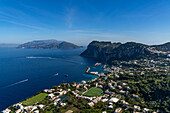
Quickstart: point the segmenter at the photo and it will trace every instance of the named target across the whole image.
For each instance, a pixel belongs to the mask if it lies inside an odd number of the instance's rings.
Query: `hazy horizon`
[[[0,43],[8,43],[21,44],[29,41],[38,40],[44,40],[53,39],[66,41],[74,43],[78,45],[87,45],[93,40],[105,41],[120,42],[124,43],[131,41],[151,45],[158,44],[162,44],[170,41],[170,35],[169,31],[170,27],[170,11],[169,4],[170,6],[170,1],[150,0],[151,1],[143,0],[142,1],[136,0],[128,0],[130,1],[122,0],[108,0],[107,2],[103,0],[100,1],[96,0],[84,0],[80,1],[74,0],[51,0],[50,2],[47,0],[16,0],[18,1],[10,0],[0,0]]]
[[[22,44],[33,41],[39,41],[37,40],[31,40],[26,42],[20,43],[0,43],[0,47],[2,45],[10,45],[8,46],[12,45],[17,46],[21,44]],[[129,42],[133,42],[140,43],[148,45],[159,45],[163,44],[168,43],[168,41],[163,43],[153,44],[149,44],[135,41],[126,41]],[[121,43],[125,43],[127,42],[123,42],[117,41],[118,42],[106,40],[92,40],[95,41],[104,41],[114,43],[115,42],[116,43],[120,42]],[[83,46],[88,46],[88,45],[90,42],[86,44],[78,44],[76,45]],[[53,39],[43,39],[46,40],[53,40]],[[63,41],[61,40],[56,40],[58,41]],[[72,43],[76,44],[77,43],[71,42]],[[41,40],[40,38],[39,40]],[[54,39],[55,40],[57,39]],[[68,41],[67,40],[67,42],[68,42]]]

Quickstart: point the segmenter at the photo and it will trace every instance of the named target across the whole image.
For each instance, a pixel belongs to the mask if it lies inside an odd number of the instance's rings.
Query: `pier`
[[[99,77],[101,75],[97,73],[99,72],[88,72],[90,71],[90,67],[87,66],[86,68],[87,68],[85,72],[86,74],[95,75]]]
[[[93,66],[97,66],[102,64],[101,63],[97,63]]]

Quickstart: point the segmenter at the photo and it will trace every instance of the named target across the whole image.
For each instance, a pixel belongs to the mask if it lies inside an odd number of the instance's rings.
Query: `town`
[[[23,101],[13,105],[1,112],[4,113],[63,113],[89,113],[93,112],[106,113],[131,113],[129,112],[139,113],[140,112],[147,113],[170,112],[170,97],[169,99],[170,91],[170,60],[167,56],[166,58],[159,57],[157,58],[145,58],[137,60],[121,61],[116,60],[112,66],[105,65],[97,62],[94,66],[102,65],[103,70],[107,71],[105,73],[89,72],[90,68],[86,69],[86,73],[96,74],[98,77],[90,81],[86,81],[67,83],[62,83],[58,86],[54,86],[50,89],[44,89],[43,91],[39,92],[34,96]]]

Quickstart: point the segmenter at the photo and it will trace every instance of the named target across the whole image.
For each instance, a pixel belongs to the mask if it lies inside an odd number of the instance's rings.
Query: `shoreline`
[[[96,76],[96,77],[89,80],[87,80],[87,82],[92,82],[99,78],[100,76],[100,74],[96,74],[91,72],[89,72],[91,68],[87,66],[85,67],[87,68],[83,74],[93,75]],[[44,90],[48,90],[46,89],[48,88],[44,89],[35,93],[34,95],[24,99],[21,100],[23,101],[20,101],[12,105],[11,106],[15,105],[22,102],[27,100],[31,98],[36,96],[37,95],[42,92],[44,92]],[[62,82],[58,85],[55,86],[60,87],[61,84],[72,84],[68,82]],[[79,84],[83,81],[86,81],[84,79],[81,80],[74,83]],[[10,107],[10,106],[6,108],[3,110],[8,109]],[[98,65],[95,64],[94,66],[96,67]],[[51,87],[47,89],[52,89],[52,87]],[[74,82],[73,80],[72,82]],[[4,110],[1,111],[0,112],[1,112]],[[97,71],[97,70],[96,69],[96,71]],[[104,71],[104,70],[103,69],[103,71]]]

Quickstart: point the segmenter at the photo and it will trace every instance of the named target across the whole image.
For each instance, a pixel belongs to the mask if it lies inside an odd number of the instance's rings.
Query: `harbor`
[[[100,77],[100,74],[97,72],[90,72],[90,70],[91,68],[87,66],[86,68],[87,68],[85,72],[86,74],[95,75],[99,77]]]

